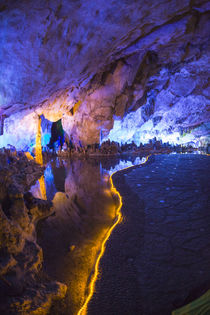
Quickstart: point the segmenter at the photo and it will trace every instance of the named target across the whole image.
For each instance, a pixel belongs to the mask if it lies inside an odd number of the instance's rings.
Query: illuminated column
[[[42,117],[38,116],[38,123],[36,139],[35,157],[35,159],[37,163],[42,165],[43,163],[42,151],[41,140],[41,118]]]
[[[46,188],[44,178],[44,176],[40,176],[42,177],[39,179],[40,190],[42,199],[45,200],[47,200],[46,192]]]

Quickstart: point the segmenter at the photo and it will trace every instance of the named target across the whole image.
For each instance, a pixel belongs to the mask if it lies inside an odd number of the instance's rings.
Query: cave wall
[[[37,126],[38,122],[38,118],[37,114],[31,111],[18,112],[6,118],[4,122],[3,135],[0,136],[0,147],[9,147],[14,146],[18,150],[31,151],[35,145],[36,140]]]
[[[145,103],[136,111],[127,113],[122,120],[115,116],[114,127],[108,136],[103,139],[108,139],[117,141],[121,143],[135,141],[139,146],[140,142],[146,143],[151,139],[155,137],[160,140],[176,144],[185,144],[191,142],[198,145],[202,145],[205,141],[209,141],[210,128],[209,119],[210,93],[208,77],[209,70],[209,63],[210,59],[207,52],[196,59],[196,56],[189,60],[176,65],[175,69],[171,69],[169,65],[164,66],[158,73],[150,77],[148,82],[149,88],[147,94]]]
[[[163,140],[170,140],[170,133],[175,135],[171,138],[176,139],[186,133],[191,133],[183,142],[196,141],[209,134],[209,50],[209,13],[210,5],[208,1],[179,1],[165,0],[160,3],[154,0],[140,1],[128,1],[124,0],[119,3],[113,0],[83,1],[19,1],[8,0],[0,3],[0,23],[1,31],[0,44],[3,48],[0,53],[1,68],[0,77],[0,107],[1,115],[6,115],[4,134],[0,138],[0,147],[10,143],[24,149],[34,143],[36,128],[36,115],[42,115],[52,123],[61,119],[64,130],[68,136],[73,136],[75,142],[80,141],[84,144],[97,143],[108,138],[121,142],[126,141],[144,142],[155,135]]]

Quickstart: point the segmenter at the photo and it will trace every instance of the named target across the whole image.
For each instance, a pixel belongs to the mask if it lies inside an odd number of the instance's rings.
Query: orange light
[[[38,125],[36,138],[35,159],[38,164],[42,165],[43,163],[42,151],[41,140],[41,118],[39,115],[38,120]]]
[[[99,264],[102,257],[105,251],[105,245],[116,225],[120,223],[122,219],[122,215],[121,211],[120,211],[123,204],[122,202],[122,198],[120,194],[116,189],[114,186],[112,178],[114,174],[118,172],[119,171],[115,171],[110,177],[111,189],[112,194],[117,195],[119,199],[119,205],[116,210],[116,218],[114,223],[110,228],[107,233],[102,243],[100,252],[96,260],[95,268],[94,269],[94,273],[89,285],[89,293],[83,305],[77,314],[78,315],[83,315],[87,314],[87,308],[88,304],[92,297],[94,292],[95,284],[96,283],[99,272]],[[149,156],[147,156],[144,162],[139,165],[145,164],[148,160]],[[135,166],[130,166],[125,168],[122,170],[128,169]]]
[[[29,153],[31,152],[26,152],[24,153],[28,160],[33,160],[33,156]]]
[[[81,104],[81,100],[80,100],[76,103],[75,104],[73,108],[73,114],[74,116],[75,112],[77,112]]]
[[[44,174],[39,180],[40,190],[42,199],[45,200],[47,200],[46,189],[44,178]]]

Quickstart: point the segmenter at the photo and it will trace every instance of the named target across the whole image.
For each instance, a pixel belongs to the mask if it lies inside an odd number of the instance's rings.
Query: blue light
[[[50,133],[45,133],[41,135],[43,136],[42,137],[41,141],[42,147],[44,147],[48,145],[50,141],[51,135]]]

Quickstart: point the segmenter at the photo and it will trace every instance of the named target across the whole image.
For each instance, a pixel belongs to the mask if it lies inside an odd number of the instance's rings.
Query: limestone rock
[[[43,169],[32,160],[27,160],[24,154],[17,153],[15,157],[9,150],[0,153],[0,183],[4,184],[0,191],[0,294],[0,314],[47,314],[53,300],[57,298],[63,298],[65,294],[67,287],[63,284],[51,281],[46,282],[38,277],[43,261],[43,255],[42,250],[36,242],[35,225],[39,219],[49,215],[52,211],[52,203],[47,201],[40,200],[35,198],[27,191],[31,184],[39,178],[42,173]]]
[[[194,78],[184,74],[177,74],[172,80],[170,83],[171,88],[171,92],[177,96],[187,96],[191,94],[194,89],[196,85],[196,78]]]

